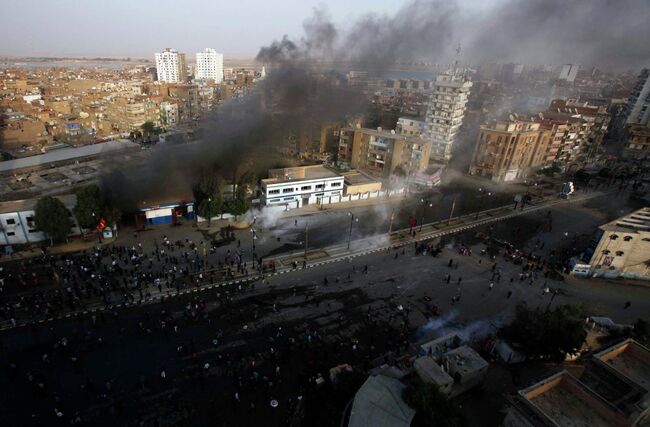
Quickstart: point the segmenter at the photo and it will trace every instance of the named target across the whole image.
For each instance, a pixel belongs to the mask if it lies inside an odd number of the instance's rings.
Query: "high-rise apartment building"
[[[480,127],[479,136],[475,148],[470,169],[470,174],[486,177],[497,182],[505,182],[523,178],[529,175],[534,170],[547,165],[547,151],[551,137],[551,132],[540,128],[540,123],[512,116],[509,121],[497,121]]]
[[[196,60],[195,79],[203,80],[212,79],[216,84],[220,84],[223,80],[224,71],[223,68],[223,54],[218,53],[213,49],[207,48],[202,52],[196,53]]]
[[[359,128],[343,128],[340,133],[338,157],[339,162],[345,163],[354,168],[364,170],[373,174],[386,177],[390,176],[399,167],[409,174],[426,170],[428,166],[431,147],[431,142],[424,138],[395,133],[394,131],[385,131],[380,128],[376,129]]]
[[[187,80],[187,75],[185,59],[185,54],[172,49],[166,48],[164,52],[158,53],[155,54],[157,77],[157,81],[172,83],[183,83]]]
[[[432,142],[431,151],[431,158],[439,161],[446,162],[451,158],[453,145],[457,138],[464,116],[472,83],[467,77],[450,72],[437,76],[432,85],[432,91],[425,119],[424,137]]]
[[[628,114],[626,124],[631,125],[639,125],[650,126],[650,69],[647,68],[642,70],[628,100],[627,110]]]

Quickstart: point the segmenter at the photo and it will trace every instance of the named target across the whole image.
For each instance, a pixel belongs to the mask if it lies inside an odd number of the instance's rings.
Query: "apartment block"
[[[113,129],[120,132],[128,132],[139,129],[145,122],[149,121],[158,127],[160,123],[160,112],[157,105],[148,98],[133,98],[121,97],[114,100],[107,108],[107,117],[111,124]]]
[[[453,145],[457,139],[464,117],[469,94],[472,83],[467,77],[451,73],[438,75],[432,85],[432,90],[426,115],[424,136],[432,142],[431,151],[431,157],[439,161],[445,162],[451,159]]]
[[[551,138],[551,133],[541,128],[539,123],[513,115],[508,121],[495,121],[489,124],[481,126],[471,163],[469,174],[485,177],[497,182],[506,182],[524,178],[536,170],[548,164],[548,156],[547,152]]]
[[[421,137],[398,134],[394,131],[385,131],[380,128],[376,130],[358,127],[359,128],[343,128],[340,134],[338,156],[339,162],[344,163],[355,169],[363,170],[377,176],[387,177],[393,174],[398,167],[402,168],[408,174],[426,170],[428,166],[431,150],[431,141]]]
[[[635,124],[639,125],[650,126],[650,69],[646,68],[641,71],[641,72],[633,89],[628,99],[627,110],[627,117],[626,124]]]
[[[223,80],[223,54],[218,53],[213,49],[207,48],[202,52],[196,53],[196,60],[195,79],[200,79],[205,80],[209,79],[213,80],[216,84],[220,84]]]
[[[637,160],[648,159],[650,156],[650,127],[639,125],[630,125],[627,129],[628,138],[624,146],[623,157]]]
[[[185,54],[172,49],[167,48],[165,51],[155,54],[157,77],[158,81],[172,83],[184,83],[187,79],[187,75],[185,58]]]
[[[590,269],[590,274],[594,276],[614,278],[618,277],[650,280],[650,272],[648,268],[650,261],[650,208],[645,207],[599,227],[599,241],[589,261]]]

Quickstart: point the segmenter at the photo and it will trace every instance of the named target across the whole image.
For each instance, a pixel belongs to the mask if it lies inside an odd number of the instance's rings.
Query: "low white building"
[[[277,169],[269,170],[269,178],[261,181],[262,193],[262,203],[267,206],[276,205],[284,205],[290,209],[315,204],[320,205],[332,203],[338,203],[343,195],[344,185],[344,177],[331,169],[322,165]]]
[[[44,233],[37,230],[34,220],[34,210],[38,199],[29,199],[25,200],[2,202],[0,204],[0,246],[31,243],[39,242],[47,239]],[[71,212],[76,203],[76,195],[57,196]],[[74,215],[70,214],[75,225],[72,230],[71,235],[81,234]]]

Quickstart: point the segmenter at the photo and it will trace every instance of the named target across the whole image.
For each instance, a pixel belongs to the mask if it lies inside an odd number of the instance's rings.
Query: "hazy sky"
[[[284,36],[301,36],[303,19],[310,16],[315,6],[325,5],[334,22],[343,25],[367,13],[394,14],[407,0],[332,0],[324,1],[302,0],[59,0],[0,0],[2,7],[0,18],[0,55],[77,56],[119,56],[152,57],[154,52],[170,46],[190,55],[206,47],[212,47],[230,57],[254,57],[260,47]],[[472,0],[464,1],[473,4]]]

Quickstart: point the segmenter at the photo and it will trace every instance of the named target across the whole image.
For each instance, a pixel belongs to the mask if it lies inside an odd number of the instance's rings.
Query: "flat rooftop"
[[[345,183],[349,185],[353,185],[368,184],[378,182],[377,180],[365,174],[358,171],[351,171],[343,174]]]
[[[519,392],[520,396],[539,413],[549,421],[551,425],[566,427],[609,427],[619,425],[624,425],[625,420],[617,412],[598,396],[566,371],[562,371],[531,386]]]
[[[349,131],[353,131],[384,138],[405,140],[411,142],[415,142],[419,143],[426,142],[426,140],[419,136],[398,133],[391,130],[384,130],[365,128],[359,128],[347,127],[342,130]]]
[[[613,369],[642,387],[647,391],[650,391],[650,350],[630,338],[618,344],[594,355],[594,358],[602,362]]]
[[[452,372],[470,373],[475,372],[487,367],[489,365],[478,353],[468,346],[464,345],[445,353],[444,357],[449,363],[451,373]]]
[[[435,339],[424,342],[420,344],[420,350],[422,354],[429,354],[429,352],[433,355],[441,355],[460,346],[464,342],[461,336],[454,332]]]
[[[127,140],[112,140],[106,142],[78,147],[64,148],[55,150],[42,154],[11,160],[0,162],[0,172],[4,172],[46,165],[62,161],[105,154],[113,151],[134,148],[139,148],[139,145]]]
[[[638,210],[601,226],[600,228],[606,231],[618,231],[632,233],[637,232],[650,232],[650,207],[645,207]]]
[[[422,356],[414,361],[414,367],[421,370],[427,374],[436,384],[441,385],[452,384],[454,381],[452,377],[447,373],[434,361],[432,357],[428,356]]]
[[[18,200],[12,201],[0,202],[0,214],[13,213],[34,210],[38,199],[34,198],[32,199]],[[73,207],[76,203],[76,196],[73,194],[69,194],[67,195],[59,195],[54,197],[59,199],[63,202],[65,206],[69,208]]]
[[[273,169],[269,171],[270,178],[260,180],[265,184],[277,184],[289,182],[298,182],[308,180],[313,180],[339,177],[341,175],[326,166],[320,165],[314,165],[312,166],[296,167],[292,168],[278,169]]]

